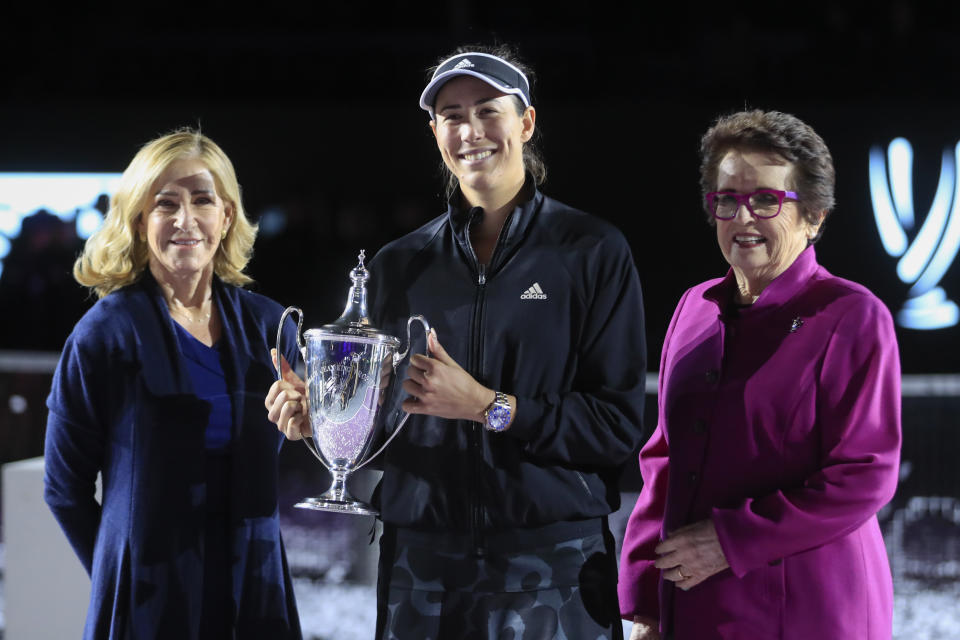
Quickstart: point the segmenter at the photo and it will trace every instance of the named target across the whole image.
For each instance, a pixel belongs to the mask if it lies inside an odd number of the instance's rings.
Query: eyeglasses
[[[706,200],[708,209],[716,219],[727,220],[735,218],[741,206],[745,206],[752,215],[759,218],[767,219],[776,217],[780,212],[785,199],[798,200],[797,192],[771,189],[761,189],[744,195],[729,191],[711,192],[706,194]]]

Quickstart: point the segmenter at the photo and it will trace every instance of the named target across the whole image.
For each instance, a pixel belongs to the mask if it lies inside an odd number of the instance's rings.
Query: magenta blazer
[[[658,427],[639,455],[644,487],[629,521],[622,550],[619,590],[621,616],[643,615],[660,620],[661,632],[672,631],[675,639],[890,639],[892,632],[892,579],[876,513],[893,496],[897,480],[901,439],[899,359],[892,320],[886,307],[863,286],[832,276],[818,264],[811,246],[748,307],[729,311],[735,281],[732,272],[686,291],[667,331],[660,365]],[[713,521],[730,567],[687,591],[674,588],[653,565],[656,545],[670,530],[708,518]]]

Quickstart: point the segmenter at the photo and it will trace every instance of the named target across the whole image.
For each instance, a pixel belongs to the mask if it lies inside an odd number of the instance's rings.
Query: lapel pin
[[[795,333],[805,322],[798,316],[792,320],[790,329],[790,333]]]

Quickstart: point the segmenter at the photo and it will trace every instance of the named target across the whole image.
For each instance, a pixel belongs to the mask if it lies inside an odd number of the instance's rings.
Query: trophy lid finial
[[[364,287],[366,282],[369,278],[369,272],[364,265],[365,255],[365,251],[362,248],[358,256],[358,265],[350,271],[349,277],[354,282],[353,287]]]
[[[345,307],[340,317],[332,323],[324,325],[318,329],[322,335],[353,336],[366,339],[373,339],[392,344],[399,345],[399,339],[380,331],[372,325],[368,315],[366,282],[370,279],[370,273],[364,264],[366,254],[362,249],[358,256],[358,264],[348,273],[352,283],[348,293]]]
[[[353,333],[360,331],[366,333],[374,331],[368,316],[366,283],[370,277],[370,273],[364,264],[365,256],[365,251],[361,250],[358,256],[358,264],[349,273],[352,284],[348,293],[346,304],[343,313],[334,323],[324,326],[324,329],[342,332]]]

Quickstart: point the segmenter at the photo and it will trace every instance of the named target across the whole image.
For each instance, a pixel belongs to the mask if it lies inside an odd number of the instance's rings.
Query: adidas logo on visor
[[[543,291],[538,283],[535,283],[520,296],[521,300],[547,300],[547,295]]]
[[[468,58],[464,58],[464,59],[452,68],[456,69],[471,68],[476,67]]]

